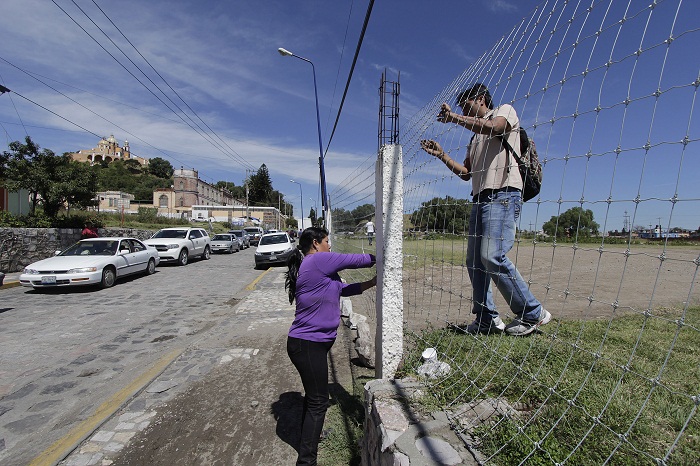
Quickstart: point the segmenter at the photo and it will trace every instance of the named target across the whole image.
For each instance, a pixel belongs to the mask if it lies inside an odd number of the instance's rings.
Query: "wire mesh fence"
[[[700,77],[699,3],[679,0],[647,1],[545,1],[401,126],[404,164],[404,211],[404,326],[408,339],[401,375],[416,374],[423,348],[437,348],[438,359],[449,364],[450,371],[429,381],[431,392],[426,403],[444,410],[465,441],[479,451],[481,463],[491,464],[700,464],[700,352],[700,303],[698,292],[700,201],[695,180],[700,167],[697,119],[694,114]],[[552,321],[524,339],[499,333],[473,335],[465,332],[478,306],[466,263],[470,241],[469,220],[474,211],[472,183],[452,174],[441,161],[422,150],[420,140],[436,140],[453,160],[464,161],[473,132],[459,125],[436,121],[442,102],[458,109],[457,94],[477,82],[487,86],[496,106],[507,103],[516,110],[520,124],[536,143],[545,178],[539,196],[517,207],[515,244],[508,254],[537,300],[554,316]],[[356,208],[373,202],[373,164],[367,162],[335,194],[334,206],[348,221],[335,231],[336,250],[355,252],[371,250],[362,227],[372,214]],[[508,298],[493,287],[495,307],[506,322],[517,317]],[[488,418],[473,424],[464,413],[486,403],[491,407]],[[372,319],[373,297],[364,294],[365,310]]]

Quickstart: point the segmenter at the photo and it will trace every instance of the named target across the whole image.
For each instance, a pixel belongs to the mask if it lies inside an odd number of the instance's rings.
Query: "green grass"
[[[331,403],[326,415],[324,430],[330,430],[330,435],[319,444],[319,451],[318,464],[329,466],[357,466],[361,464],[360,450],[358,443],[363,435],[364,421],[364,384],[374,379],[372,370],[355,367],[352,387],[345,387],[331,386]]]
[[[419,336],[412,336],[416,348],[407,353],[403,376],[413,372],[420,363],[420,349],[433,345],[454,370],[449,377],[431,385],[431,399],[425,403],[443,406],[491,397],[504,397],[524,410],[520,419],[502,418],[494,425],[484,426],[476,432],[479,442],[478,449],[494,464],[550,465],[566,460],[567,464],[650,464],[652,458],[663,458],[677,441],[665,465],[700,464],[700,416],[697,412],[700,392],[700,308],[688,309],[683,321],[669,311],[657,311],[651,316],[628,316],[609,321],[552,323],[545,328],[547,334],[517,339],[499,336],[469,336],[446,329],[430,330]]]

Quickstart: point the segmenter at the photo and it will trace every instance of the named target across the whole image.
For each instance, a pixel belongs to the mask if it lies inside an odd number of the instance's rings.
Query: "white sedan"
[[[19,279],[21,285],[38,289],[55,287],[98,284],[105,288],[113,286],[118,278],[135,273],[153,274],[160,260],[157,250],[149,247],[139,240],[134,238],[114,237],[106,237],[81,240],[62,252],[52,257],[28,265]]]

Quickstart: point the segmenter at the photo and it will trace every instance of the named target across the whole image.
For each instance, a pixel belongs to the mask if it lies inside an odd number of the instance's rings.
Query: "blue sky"
[[[206,181],[226,180],[241,185],[246,171],[267,164],[275,188],[297,207],[300,188],[288,180],[301,181],[306,211],[316,201],[320,207],[318,180],[318,144],[311,67],[303,61],[276,53],[281,46],[314,62],[317,74],[323,144],[327,145],[367,9],[368,2],[284,1],[246,2],[192,1],[4,0],[0,26],[3,47],[0,53],[0,83],[95,134],[129,141],[133,153],[145,157],[164,157],[176,167],[194,167]],[[375,2],[344,108],[325,162],[329,193],[352,184],[357,167],[371,167],[377,149],[378,87],[383,69],[392,80],[401,72],[401,124],[418,115],[427,115],[449,94],[470,66],[523,19],[529,17],[540,1],[460,0],[432,1]],[[95,147],[98,138],[22,98],[6,94],[0,97],[0,141],[5,145],[28,134],[39,144],[58,153]],[[217,143],[212,144],[182,121],[183,113],[170,111],[153,93],[173,108],[170,98],[195,119],[189,107],[204,121],[196,120]],[[441,196],[450,192],[466,198],[465,186],[452,180],[435,184]],[[412,147],[405,148],[408,157],[421,158],[439,178],[444,172]],[[149,76],[145,78],[93,24],[92,20]],[[524,91],[501,87],[496,96],[503,99],[521,99]],[[695,229],[700,223],[692,213],[677,224]],[[535,220],[530,211],[528,222],[542,223],[554,213],[551,206]],[[364,194],[360,193],[343,204],[343,208],[367,201]],[[522,119],[531,123],[540,118],[532,105]],[[156,74],[113,25],[119,29],[156,70]],[[17,68],[22,69],[79,103],[75,103]],[[562,179],[559,172],[547,178],[549,188]],[[646,217],[665,215],[663,205]],[[554,103],[537,101],[538,110]],[[156,83],[168,97],[161,94],[148,79]],[[627,184],[639,183],[638,173]],[[693,51],[694,65],[697,74],[697,54]],[[170,87],[187,103],[182,103]]]

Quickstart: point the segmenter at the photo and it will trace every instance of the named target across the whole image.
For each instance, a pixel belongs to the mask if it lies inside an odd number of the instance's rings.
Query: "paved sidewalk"
[[[263,274],[250,292],[233,309],[233,313],[208,332],[196,343],[187,348],[140,392],[97,429],[87,434],[68,457],[58,464],[68,466],[139,464],[203,464],[216,462],[215,453],[227,458],[222,464],[294,464],[300,408],[301,383],[286,353],[286,334],[293,317],[294,307],[289,305],[284,286],[284,268],[273,268]],[[349,332],[341,331],[331,359],[334,363],[332,380],[345,384],[352,380],[348,349]],[[215,452],[206,450],[208,441],[212,446]],[[193,412],[183,413],[190,406]],[[231,410],[234,414],[221,413]]]

